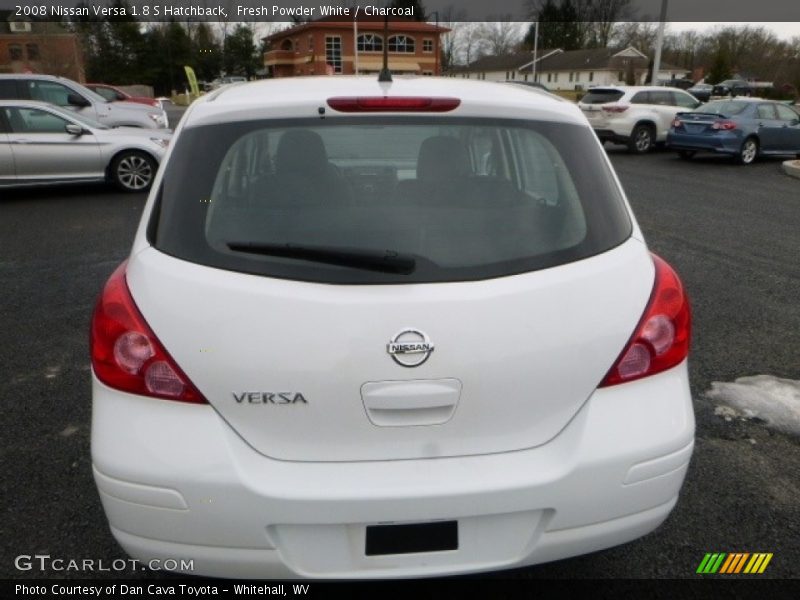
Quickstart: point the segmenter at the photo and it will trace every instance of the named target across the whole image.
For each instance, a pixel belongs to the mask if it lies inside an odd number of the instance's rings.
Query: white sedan
[[[20,100],[0,100],[0,188],[100,181],[107,181],[127,192],[141,192],[149,190],[172,135],[170,131],[123,127],[111,128],[88,118],[43,102]]]

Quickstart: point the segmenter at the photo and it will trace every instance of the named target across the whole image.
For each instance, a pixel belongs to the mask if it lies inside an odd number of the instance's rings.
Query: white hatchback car
[[[606,86],[591,88],[582,98],[578,104],[602,142],[610,141],[627,145],[631,152],[640,154],[648,152],[658,143],[665,142],[668,132],[677,113],[693,110],[702,104],[690,94],[680,89],[660,86]]]
[[[181,121],[143,214],[130,258],[110,277],[92,319],[93,408],[92,451],[95,478],[112,532],[124,549],[138,559],[187,559],[196,574],[232,577],[378,578],[427,576],[517,567],[577,555],[633,540],[655,529],[675,506],[694,446],[694,418],[687,373],[691,313],[682,284],[666,262],[650,254],[608,159],[577,106],[547,95],[487,82],[407,78],[381,84],[369,76],[270,80],[223,88],[194,102]]]

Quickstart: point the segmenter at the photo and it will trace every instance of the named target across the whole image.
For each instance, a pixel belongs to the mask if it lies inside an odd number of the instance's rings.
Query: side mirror
[[[73,106],[82,107],[90,106],[90,102],[83,97],[78,94],[74,93],[70,93],[67,97],[67,101],[69,105]]]
[[[74,124],[70,123],[65,126],[65,131],[69,134],[75,136],[80,136],[84,134],[84,130],[81,126]]]

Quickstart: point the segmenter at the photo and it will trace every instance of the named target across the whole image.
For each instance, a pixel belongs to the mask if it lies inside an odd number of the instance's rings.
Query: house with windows
[[[526,52],[503,56],[487,56],[458,69],[450,70],[448,76],[501,81],[533,81],[535,72],[535,80],[552,90],[580,90],[602,85],[644,84],[648,75],[649,57],[632,46],[625,48],[597,48],[566,51],[560,49],[538,50],[534,67],[532,52]],[[662,63],[657,80],[669,80],[686,76],[686,69]]]
[[[63,76],[79,82],[85,82],[85,71],[82,53],[77,35],[66,30],[61,23],[50,21],[37,21],[13,16],[13,13],[0,11],[0,73],[38,73]]]
[[[393,19],[388,22],[388,35],[384,30],[384,20],[364,17],[356,20],[342,21],[340,17],[330,17],[296,25],[264,38],[267,49],[264,55],[264,65],[270,77],[285,77],[311,75],[364,74],[377,73],[382,69],[384,46],[388,49],[389,69],[396,74],[440,75],[440,36],[450,29],[419,21]]]
[[[530,51],[501,55],[491,55],[482,57],[470,63],[466,66],[455,66],[448,70],[447,75],[451,77],[469,78],[490,81],[533,81],[533,55]],[[538,49],[537,55],[537,66],[544,57],[563,52],[559,49]]]

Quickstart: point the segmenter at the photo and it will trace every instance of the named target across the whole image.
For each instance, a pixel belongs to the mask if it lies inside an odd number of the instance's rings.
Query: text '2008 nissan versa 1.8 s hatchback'
[[[95,477],[113,535],[135,559],[192,559],[193,573],[216,576],[353,578],[408,577],[491,570],[551,561],[631,541],[655,529],[675,506],[693,449],[694,420],[687,373],[691,313],[681,281],[665,261],[649,253],[609,161],[579,108],[545,93],[493,83],[415,78],[379,82],[370,76],[273,80],[225,87],[192,104],[181,122],[151,192],[130,257],[107,281],[92,320],[93,408],[92,453]]]

